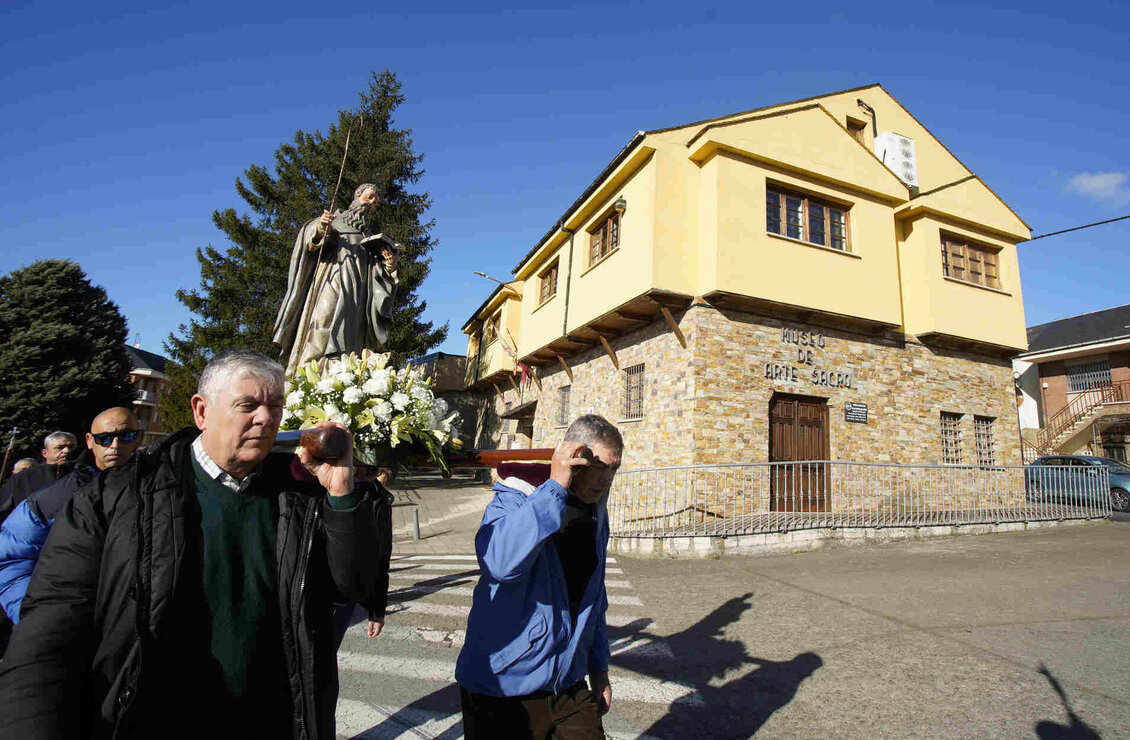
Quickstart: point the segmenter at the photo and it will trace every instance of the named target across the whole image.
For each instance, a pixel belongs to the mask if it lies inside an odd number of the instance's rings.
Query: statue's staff
[[[18,427],[13,427],[11,431],[11,435],[9,443],[6,449],[2,465],[0,465],[0,479],[2,481],[6,470],[10,454],[14,446],[14,444],[18,431]]]
[[[352,120],[347,131],[347,136],[338,178],[331,198],[329,204],[325,210],[332,212],[335,205],[343,175],[349,148],[351,134],[354,123]],[[360,121],[360,129],[363,129],[364,121],[364,116],[362,112],[358,117]]]
[[[332,195],[327,206],[324,210],[332,214],[335,206],[347,159],[352,129],[355,122],[351,121],[347,131],[347,135],[337,181]],[[317,301],[308,300],[300,326],[302,330],[302,336],[298,338],[291,351],[298,352],[305,344],[309,336],[310,330],[309,323]],[[322,236],[315,265],[315,283],[317,279],[317,272],[323,269],[322,258],[325,245],[329,238],[329,232],[332,228],[332,221]],[[364,114],[359,112],[358,117],[360,124],[359,130],[363,129],[364,121]]]

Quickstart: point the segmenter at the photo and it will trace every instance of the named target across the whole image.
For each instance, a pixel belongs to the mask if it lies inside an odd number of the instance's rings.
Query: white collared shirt
[[[192,445],[192,451],[197,462],[206,474],[234,492],[242,492],[247,489],[258,471],[258,468],[242,480],[238,480],[220,468],[203,448],[202,436],[197,436]]]

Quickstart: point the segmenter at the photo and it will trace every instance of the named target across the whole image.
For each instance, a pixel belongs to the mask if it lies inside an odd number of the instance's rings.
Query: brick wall
[[[773,393],[780,392],[827,399],[831,459],[867,462],[938,463],[941,457],[940,413],[961,413],[962,463],[977,464],[973,423],[975,414],[992,418],[994,457],[997,464],[1021,463],[1011,362],[987,356],[926,346],[921,343],[820,327],[699,304],[675,315],[688,342],[684,350],[662,319],[611,341],[620,369],[599,346],[568,359],[572,380],[558,364],[543,366],[533,429],[535,447],[554,446],[565,430],[556,423],[559,387],[570,385],[570,418],[589,412],[602,414],[619,426],[626,440],[624,468],[736,462],[760,462],[768,460],[768,409]],[[640,363],[645,367],[644,418],[634,421],[623,421],[624,369]],[[868,405],[867,424],[846,422],[844,404],[849,401]],[[498,414],[505,400],[518,401],[512,389],[494,398],[487,413]]]

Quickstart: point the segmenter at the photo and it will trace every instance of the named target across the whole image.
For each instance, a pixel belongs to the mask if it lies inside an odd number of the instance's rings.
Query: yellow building
[[[671,128],[637,133],[516,266],[513,281],[496,289],[462,327],[468,338],[467,385],[483,394],[479,446],[550,446],[573,417],[592,410],[620,424],[628,445],[626,464],[631,466],[803,459],[994,464],[1020,462],[1010,357],[1027,348],[1016,244],[1031,237],[1024,221],[880,85],[872,85]]]

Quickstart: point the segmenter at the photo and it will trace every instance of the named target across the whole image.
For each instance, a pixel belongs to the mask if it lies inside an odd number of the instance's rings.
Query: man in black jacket
[[[0,488],[0,524],[4,521],[17,506],[33,492],[46,487],[71,471],[74,464],[67,461],[68,456],[77,449],[77,438],[68,432],[56,431],[46,437],[41,454],[43,458],[43,464],[33,466],[19,473],[14,473]]]
[[[29,586],[12,642],[0,667],[0,736],[22,738],[294,738],[298,740],[333,740],[337,671],[331,620],[333,602],[373,602],[378,543],[367,501],[377,494],[373,484],[354,482],[351,451],[336,461],[317,460],[301,449],[297,456],[269,455],[283,413],[282,367],[257,351],[236,350],[218,354],[205,368],[192,403],[197,430],[183,429],[133,457],[128,465],[103,471],[66,506],[54,525]],[[318,480],[310,483],[301,466]]]

